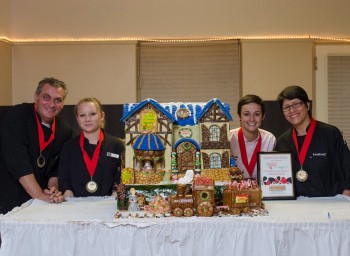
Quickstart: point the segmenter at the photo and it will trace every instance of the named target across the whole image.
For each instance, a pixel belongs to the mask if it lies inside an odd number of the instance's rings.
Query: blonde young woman
[[[102,128],[104,122],[105,114],[102,109],[101,103],[95,98],[84,98],[76,105],[75,110],[76,119],[81,129],[81,134],[70,141],[66,143],[62,151],[58,173],[59,179],[59,187],[63,193],[64,198],[71,197],[101,196],[112,195],[113,185],[120,183],[120,176],[121,154],[124,149],[123,143],[117,138],[111,136],[104,132]]]
[[[239,100],[237,108],[237,112],[240,119],[240,127],[230,131],[231,155],[236,158],[237,167],[244,172],[244,178],[257,178],[257,152],[262,151],[271,151],[275,148],[276,139],[273,134],[265,130],[259,128],[265,116],[265,108],[263,100],[259,96],[253,95],[246,95]]]

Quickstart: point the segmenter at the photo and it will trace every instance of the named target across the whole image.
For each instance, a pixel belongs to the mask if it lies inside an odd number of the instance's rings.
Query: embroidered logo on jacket
[[[313,153],[312,156],[317,157],[326,157],[327,155],[327,153]]]

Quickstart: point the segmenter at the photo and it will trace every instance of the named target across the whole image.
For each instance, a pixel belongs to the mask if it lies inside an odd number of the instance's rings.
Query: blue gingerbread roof
[[[150,98],[139,103],[135,103],[125,104],[123,110],[123,116],[121,120],[123,123],[135,113],[147,104],[150,103],[154,106],[171,120],[175,125],[184,126],[188,125],[192,126],[198,124],[198,121],[214,103],[217,103],[229,120],[233,120],[231,114],[229,113],[230,109],[228,104],[223,104],[219,99],[213,99],[206,103],[201,102],[197,102],[187,103],[181,102],[159,103],[155,100]],[[180,109],[187,109],[189,113],[189,116],[185,118],[179,118],[175,113]]]
[[[174,116],[173,116],[166,110],[156,101],[154,99],[148,98],[148,99],[141,101],[143,102],[137,103],[124,104],[123,109],[123,116],[121,119],[122,122],[124,122],[129,118],[135,113],[143,107],[149,103],[156,107],[159,110],[172,121],[174,122],[175,121]]]
[[[159,150],[163,150],[165,149],[163,145],[161,140],[157,134],[151,134],[146,133],[148,134],[143,134],[139,136],[136,140],[135,144],[133,146],[134,149],[141,150],[153,150],[151,151]]]
[[[231,122],[233,119],[229,111],[229,105],[225,103],[221,103],[221,101],[216,98],[215,98],[211,100],[203,107],[203,108],[201,112],[199,114],[197,118],[198,120],[202,118],[203,116],[213,104],[217,103],[220,108]]]

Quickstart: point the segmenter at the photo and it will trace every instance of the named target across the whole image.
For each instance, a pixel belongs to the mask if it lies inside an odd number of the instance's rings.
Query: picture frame
[[[261,188],[262,192],[263,200],[296,200],[295,191],[295,187],[293,175],[292,164],[292,154],[289,152],[258,152],[257,171],[258,184]]]

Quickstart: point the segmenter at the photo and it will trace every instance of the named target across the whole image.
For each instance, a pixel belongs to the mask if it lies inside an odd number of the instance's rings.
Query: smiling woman
[[[274,135],[266,130],[260,129],[261,124],[265,117],[265,105],[263,101],[259,96],[253,95],[246,95],[239,100],[237,108],[237,112],[240,119],[241,127],[231,130],[230,132],[231,154],[236,160],[237,167],[244,172],[244,178],[257,178],[257,152],[262,151],[272,151],[274,148],[276,140]]]
[[[292,152],[292,165],[295,182],[297,196],[321,197],[326,196],[333,196],[340,193],[350,196],[350,152],[345,142],[341,133],[337,127],[315,120],[312,116],[310,110],[311,106],[309,98],[305,90],[299,86],[288,86],[278,96],[277,100],[283,112],[285,119],[293,126],[278,138],[276,146],[276,151]]]

